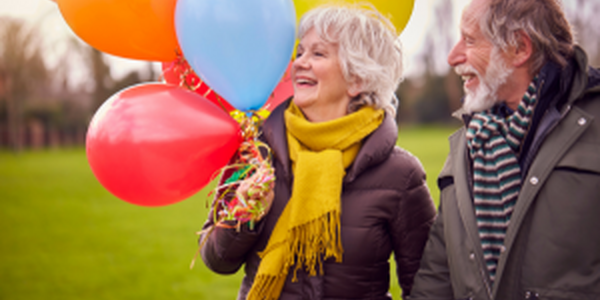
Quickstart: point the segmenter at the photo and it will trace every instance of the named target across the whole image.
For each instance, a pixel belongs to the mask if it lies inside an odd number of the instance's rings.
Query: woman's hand
[[[250,207],[255,207],[258,201],[260,203],[261,209],[259,214],[254,219],[254,221],[259,221],[267,214],[270,209],[274,196],[274,183],[273,179],[268,182],[263,182],[263,175],[259,172],[257,172],[241,182],[236,191],[238,198],[244,199]]]

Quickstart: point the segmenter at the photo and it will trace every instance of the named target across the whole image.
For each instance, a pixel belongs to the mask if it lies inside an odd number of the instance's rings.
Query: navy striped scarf
[[[468,125],[466,136],[469,151],[473,164],[473,193],[476,218],[484,256],[492,282],[494,281],[499,257],[504,244],[504,240],[509,221],[521,187],[521,172],[518,160],[521,144],[528,129],[536,102],[536,94],[537,76],[530,85],[516,111],[505,119],[493,113],[494,109],[488,110],[474,114]]]

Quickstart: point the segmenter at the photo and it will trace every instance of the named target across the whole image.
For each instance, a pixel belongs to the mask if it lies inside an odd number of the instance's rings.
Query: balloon
[[[163,77],[167,83],[182,86],[194,91],[208,100],[216,104],[228,112],[236,109],[216,93],[205,83],[199,78],[191,68],[185,59],[178,59],[170,63],[162,62]],[[291,79],[291,61],[282,78],[262,108],[272,111],[278,105],[293,95],[293,87]]]
[[[102,185],[118,198],[134,204],[145,206],[158,206],[171,204],[187,198],[205,186],[210,180],[212,175],[229,161],[241,143],[241,134],[239,126],[226,112],[197,94],[169,84],[155,83],[148,83],[129,87],[115,94],[104,103],[95,114],[88,129],[86,141],[87,158],[93,172]]]
[[[259,109],[266,101],[278,83],[284,72],[291,56],[295,38],[295,14],[292,0],[178,0],[175,12],[175,26],[177,38],[185,57],[196,72],[205,82],[237,109],[245,111]]]
[[[163,62],[162,64],[163,76],[166,82],[172,84],[182,86],[195,92],[204,97],[211,102],[216,104],[227,112],[229,112],[235,109],[227,101],[217,94],[205,83],[199,78],[191,68],[185,59],[181,58],[171,62]]]
[[[292,63],[290,62],[284,74],[279,83],[267,101],[264,105],[263,108],[271,111],[280,104],[289,98],[293,96],[294,92],[293,87],[291,76],[291,67]]]
[[[126,58],[143,60],[162,61],[173,61],[179,48],[174,27],[174,13],[177,0],[56,0],[63,17],[72,30],[84,41],[95,48],[106,53]]]
[[[400,34],[408,22],[412,13],[414,4],[414,0],[368,0],[365,2],[371,2],[381,14],[390,19],[397,31],[397,34]],[[355,3],[355,0],[293,0],[295,5],[298,20],[309,10],[323,4],[332,3]]]

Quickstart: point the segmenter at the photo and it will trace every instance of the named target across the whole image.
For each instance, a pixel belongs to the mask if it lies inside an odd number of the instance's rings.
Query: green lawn
[[[112,299],[235,299],[242,273],[230,276],[217,275],[207,270],[199,259],[194,269],[190,270],[189,265],[197,250],[195,232],[199,230],[206,217],[206,191],[202,191],[190,198],[174,205],[153,208],[136,206],[115,198],[100,185],[91,173],[83,149],[24,152],[18,155],[7,152],[0,153],[0,300],[28,299]],[[435,200],[438,193],[434,185],[447,151],[447,137],[452,130],[435,128],[401,129],[399,144],[420,158],[428,173],[428,182]],[[399,298],[399,286],[395,283],[391,289],[395,299]]]
[[[425,169],[427,174],[427,182],[433,198],[437,205],[439,196],[439,192],[437,188],[437,178],[442,168],[449,150],[449,146],[448,137],[458,128],[454,127],[449,128],[439,127],[412,127],[406,128],[400,127],[399,134],[398,144],[419,158]]]

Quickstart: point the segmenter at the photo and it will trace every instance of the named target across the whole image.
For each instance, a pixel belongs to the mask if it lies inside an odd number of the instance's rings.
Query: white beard
[[[455,72],[460,75],[467,73],[475,73],[479,80],[479,84],[475,91],[468,90],[465,86],[464,90],[466,94],[463,106],[463,108],[467,113],[480,112],[488,109],[494,106],[500,99],[498,99],[497,92],[500,86],[504,84],[509,76],[513,73],[514,69],[510,68],[505,64],[498,48],[495,46],[490,55],[490,61],[483,76],[470,65],[463,64],[456,67]]]

